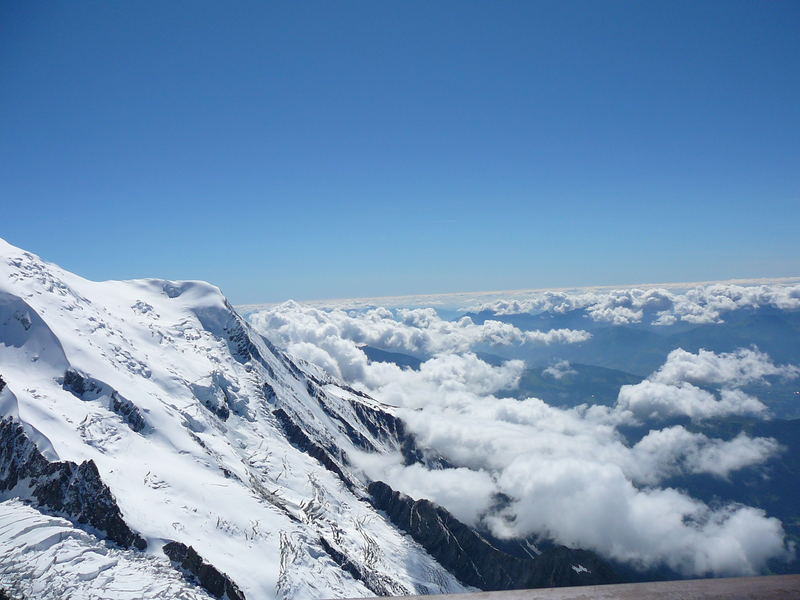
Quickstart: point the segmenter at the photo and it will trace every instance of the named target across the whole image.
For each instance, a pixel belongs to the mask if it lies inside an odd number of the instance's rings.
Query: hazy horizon
[[[683,289],[701,286],[730,284],[745,286],[776,284],[790,284],[800,282],[800,276],[787,276],[781,277],[742,278],[696,281],[643,283],[594,285],[584,285],[557,287],[545,287],[496,290],[478,290],[450,292],[390,295],[384,296],[373,296],[314,298],[287,298],[273,302],[237,303],[233,305],[239,310],[252,310],[263,307],[272,306],[291,301],[318,307],[333,307],[355,302],[359,305],[368,306],[379,304],[386,306],[412,306],[428,304],[442,304],[449,300],[459,298],[468,299],[513,296],[547,292],[572,292],[602,290],[620,290],[661,288],[670,289]]]

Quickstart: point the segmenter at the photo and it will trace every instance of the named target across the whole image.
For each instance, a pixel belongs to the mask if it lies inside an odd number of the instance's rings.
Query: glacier
[[[61,543],[106,557],[80,564],[109,576],[119,570],[120,583],[131,570],[141,570],[139,597],[147,597],[145,589],[166,589],[175,577],[157,576],[167,559],[161,549],[172,541],[187,546],[237,584],[247,598],[310,598],[457,592],[468,589],[409,537],[392,525],[369,503],[365,483],[349,468],[348,451],[395,452],[410,443],[392,410],[334,380],[315,368],[293,360],[251,329],[213,285],[197,281],[88,281],[0,240],[0,407],[4,420],[18,424],[44,460],[77,465],[93,465],[115,499],[125,523],[142,540],[141,549],[119,547],[92,523],[79,523],[65,506],[38,507],[30,481],[9,482],[1,494],[0,523],[29,520],[39,533],[60,528],[67,532]],[[38,573],[47,552],[62,553],[54,547],[0,524],[0,552],[21,545],[13,561],[5,560],[0,585],[37,598],[42,581],[54,581],[69,568],[61,562]],[[113,586],[92,585],[98,578],[73,573],[59,585],[84,592],[72,597],[120,597]],[[6,476],[15,459],[7,452],[0,466]],[[196,585],[187,598],[204,597],[205,591]]]

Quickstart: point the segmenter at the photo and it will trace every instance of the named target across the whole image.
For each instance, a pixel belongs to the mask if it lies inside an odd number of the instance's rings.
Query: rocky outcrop
[[[463,583],[488,591],[599,584],[617,582],[618,578],[611,568],[594,553],[583,550],[575,550],[560,546],[546,550],[534,558],[524,559],[512,556],[498,549],[474,530],[457,520],[446,510],[427,500],[415,500],[394,490],[383,482],[372,482],[368,488],[374,506],[385,512],[393,524],[408,534]]]
[[[228,600],[245,600],[245,595],[229,577],[204,560],[192,547],[179,542],[173,541],[163,547],[164,554],[172,561],[173,565],[181,571],[187,579],[203,588],[216,598]]]
[[[198,318],[206,330],[214,332],[225,340],[234,359],[241,364],[245,364],[251,361],[261,364],[272,379],[275,375],[274,371],[253,339],[267,342],[251,329],[250,325],[243,319],[239,315],[226,299],[223,309],[200,310],[196,312]],[[265,343],[268,350],[277,354],[277,350],[269,342]]]
[[[289,442],[298,449],[314,458],[321,463],[323,467],[336,474],[343,482],[347,487],[352,489],[353,483],[350,479],[342,470],[340,466],[333,457],[334,452],[333,449],[327,449],[312,440],[300,426],[296,424],[284,410],[279,408],[273,411],[273,415],[276,417],[281,429]]]
[[[192,392],[202,405],[220,419],[226,421],[230,416],[232,407],[239,405],[237,393],[238,388],[234,389],[222,373],[218,371],[213,371],[207,379],[206,377],[202,382],[198,381],[189,385]]]
[[[142,432],[146,426],[144,418],[138,408],[129,400],[121,395],[109,385],[103,382],[70,368],[65,371],[63,378],[59,380],[64,390],[69,392],[78,398],[85,401],[103,400],[108,408],[117,414],[133,431]]]
[[[405,596],[409,595],[410,591],[398,585],[392,581],[390,577],[375,571],[364,564],[350,559],[343,553],[335,549],[331,543],[327,541],[324,537],[319,537],[319,543],[323,549],[340,568],[348,573],[355,579],[361,582],[377,596],[396,596],[400,595]]]
[[[118,392],[114,391],[111,394],[110,408],[121,417],[124,422],[134,431],[140,433],[145,429],[146,423],[138,407],[129,400],[123,397]]]
[[[414,437],[406,428],[402,420],[387,410],[382,410],[370,396],[363,392],[337,381],[325,381],[306,373],[306,387],[309,394],[316,399],[323,411],[334,421],[341,432],[346,435],[357,448],[367,452],[374,452],[378,451],[375,445],[350,423],[356,421],[365,428],[374,439],[395,446],[402,456],[406,465],[417,463],[425,465],[430,468],[442,468],[449,465],[440,457],[430,452],[423,452],[418,446]],[[358,397],[358,399],[339,398],[336,403],[331,403],[321,387],[328,383],[332,383]]]
[[[39,451],[20,425],[10,418],[0,420],[0,491],[32,499],[42,510],[67,518],[77,524],[88,525],[104,533],[108,539],[124,547],[142,550],[146,547],[146,542],[126,524],[114,497],[101,478],[94,461],[89,460],[79,464],[69,461],[49,462]]]
[[[426,458],[417,445],[413,435],[407,431],[402,420],[390,413],[356,402],[351,402],[354,410],[360,421],[368,427],[371,433],[380,439],[390,439],[396,442],[406,465],[417,463],[428,464]]]

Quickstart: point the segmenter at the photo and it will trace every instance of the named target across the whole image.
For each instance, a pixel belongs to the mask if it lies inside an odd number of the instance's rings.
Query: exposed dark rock
[[[427,462],[423,453],[416,444],[416,442],[413,436],[409,434],[401,438],[400,452],[403,458],[404,465],[408,466],[416,463],[427,464]]]
[[[369,395],[364,392],[351,387],[347,385],[341,385],[342,388],[355,395],[363,398],[372,400],[372,399]]]
[[[183,289],[179,286],[171,282],[165,282],[162,288],[165,294],[170,298],[174,298],[179,297],[183,293]]]
[[[253,362],[262,365],[270,377],[274,379],[275,375],[274,370],[265,359],[259,346],[254,340],[265,343],[268,349],[274,353],[278,351],[266,339],[256,333],[251,327],[235,310],[226,299],[223,309],[216,308],[199,310],[195,312],[203,328],[210,332],[214,332],[226,342],[232,356],[236,361],[249,367],[248,363]],[[247,402],[240,402],[241,406],[232,406],[233,412],[245,416],[244,408]],[[280,360],[282,356],[276,354]]]
[[[616,582],[620,580],[609,565],[592,552],[559,546],[546,550],[534,558],[524,559],[512,556],[499,550],[474,530],[457,520],[446,510],[427,500],[416,500],[393,490],[383,482],[372,482],[368,488],[374,506],[383,511],[396,526],[410,535],[438,561],[463,583],[488,591],[599,584]]]
[[[389,596],[408,595],[410,591],[394,582],[391,578],[366,568],[364,566],[352,561],[344,554],[335,549],[323,536],[319,540],[322,547],[331,558],[340,568],[348,573],[355,579],[361,582],[369,589],[378,596]]]
[[[9,418],[0,420],[0,491],[15,493],[34,499],[39,507],[51,513],[65,517],[77,524],[87,525],[104,533],[107,538],[122,546],[143,550],[147,543],[125,523],[115,499],[101,478],[94,462],[90,460],[79,464],[69,461],[49,462],[39,451],[20,425]]]
[[[203,400],[202,403],[205,407],[219,418],[224,421],[228,419],[230,415],[230,410],[227,405],[227,403],[216,403]]]
[[[229,312],[229,319],[225,324],[224,329],[228,339],[228,343],[234,357],[239,362],[243,363],[253,360],[263,363],[265,362],[260,352],[248,334],[249,327],[226,300],[225,305]]]
[[[270,340],[263,336],[260,337],[260,338],[273,355],[284,364],[284,365],[290,372],[295,379],[302,381],[306,376],[303,371],[300,370],[288,356],[274,345]],[[270,374],[274,379],[274,372]]]
[[[330,410],[326,403],[320,403],[320,404],[324,411],[332,418],[338,422],[345,434],[355,446],[367,452],[377,452],[378,450],[373,443],[357,430],[344,418],[338,414]]]
[[[114,390],[111,395],[111,409],[120,416],[123,420],[133,431],[140,432],[145,429],[146,423],[139,409],[129,400],[121,396]]]
[[[275,378],[274,370],[264,357],[258,345],[254,342],[254,338],[258,341],[264,343],[268,350],[284,363],[288,359],[265,338],[257,334],[251,327],[225,299],[225,314],[221,315],[217,314],[213,318],[209,315],[201,312],[197,314],[206,329],[210,331],[217,330],[210,321],[214,320],[220,323],[225,335],[227,343],[233,357],[242,364],[252,361],[261,364],[271,378]]]
[[[61,381],[63,389],[71,393],[78,398],[85,401],[91,401],[101,399],[105,401],[108,408],[120,416],[125,423],[134,431],[141,432],[146,428],[146,421],[135,404],[120,394],[106,383],[81,373],[73,369],[67,369]]]
[[[178,542],[170,542],[163,547],[163,552],[184,575],[191,582],[204,588],[210,594],[216,598],[230,600],[245,600],[245,595],[229,577],[204,560],[192,547]]]
[[[319,541],[325,551],[334,561],[339,567],[350,574],[355,579],[363,582],[363,576],[357,564],[352,561],[343,554],[337,550],[322,536]],[[378,593],[374,590],[371,591]]]
[[[274,389],[273,386],[268,383],[264,382],[262,385],[262,389],[264,398],[268,403],[273,404],[277,401],[277,394]]]
[[[90,383],[83,375],[72,369],[68,369],[64,374],[62,385],[63,389],[69,392],[82,400],[84,395],[89,390],[99,392],[100,388]]]
[[[6,385],[6,384],[1,375],[0,376],[0,392],[2,392]]]
[[[21,426],[9,417],[0,421],[0,491],[6,491],[14,489],[19,483],[27,478],[39,476],[45,472],[49,463],[39,451],[34,444],[27,436]]]
[[[267,362],[263,360],[262,365],[266,371],[270,378],[275,379],[275,374],[274,370],[271,365]]]
[[[345,418],[330,406],[324,393],[316,389],[312,395],[318,402],[323,411],[332,419],[337,422],[340,428],[354,445],[367,452],[376,452],[377,450],[373,443],[351,425],[346,418]],[[310,381],[307,386],[314,386]]]
[[[423,462],[422,454],[416,447],[415,441],[411,435],[407,433],[403,423],[400,419],[388,412],[354,400],[345,400],[352,408],[357,418],[375,438],[397,445],[403,454],[406,464],[410,464],[414,462]],[[339,423],[341,429],[356,446],[366,451],[373,452],[377,450],[373,444],[350,424],[351,415],[346,416],[339,413],[336,408],[328,404],[327,397],[320,388],[327,383],[333,383],[342,389],[367,400],[375,401],[368,395],[351,387],[336,381],[323,381],[308,373],[306,387],[309,394],[317,400],[324,412]]]
[[[445,468],[450,466],[445,459],[437,455],[429,454],[422,451],[417,444],[414,436],[406,428],[402,420],[389,412],[368,406],[362,403],[353,401],[351,403],[360,421],[366,425],[373,435],[380,439],[390,440],[397,444],[406,465],[418,463],[423,464],[431,468]],[[369,397],[361,393],[362,397]]]
[[[415,438],[406,428],[402,420],[387,411],[353,399],[344,399],[352,408],[356,418],[375,438],[396,446],[402,455],[406,465],[417,463],[423,464],[430,468],[445,468],[450,466],[444,458],[430,452],[423,452],[417,445]],[[319,387],[328,383],[308,374],[307,390],[311,396],[315,398],[324,412],[338,423],[340,429],[356,447],[368,452],[377,452],[377,447],[351,424],[353,413],[341,414],[335,405],[330,405],[324,392]],[[374,401],[371,397],[366,394],[339,382],[332,382],[339,387],[364,399]]]
[[[284,410],[280,408],[273,411],[273,414],[276,418],[284,434],[290,443],[303,452],[319,461],[324,467],[337,475],[347,487],[352,489],[353,485],[352,481],[346,476],[337,463],[332,457],[332,451],[327,450],[320,445],[312,441],[299,425],[298,426]]]
[[[283,363],[289,370],[292,375],[298,380],[302,380],[305,375],[303,371],[290,359],[286,353],[281,352],[279,356]]]

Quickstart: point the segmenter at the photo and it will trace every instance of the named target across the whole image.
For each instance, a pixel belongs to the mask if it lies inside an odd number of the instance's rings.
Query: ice
[[[466,589],[419,546],[395,528],[367,502],[364,484],[348,465],[347,455],[366,448],[374,452],[394,452],[400,443],[391,429],[393,410],[359,394],[308,365],[298,365],[256,333],[235,313],[218,288],[206,283],[154,280],[91,282],[0,241],[0,375],[8,385],[0,394],[1,415],[17,418],[48,460],[95,461],[104,482],[111,488],[127,524],[149,541],[146,554],[107,548],[90,534],[14,500],[1,504],[0,547],[5,556],[17,555],[9,572],[23,578],[39,571],[45,579],[24,584],[29,597],[86,597],[98,585],[113,598],[162,597],[167,589],[188,599],[206,597],[189,589],[160,551],[170,539],[192,546],[204,559],[229,576],[250,599],[371,596],[384,591],[398,594],[459,592]],[[274,413],[280,409],[348,480],[291,443]],[[97,394],[77,394],[63,388],[64,375],[69,369],[103,385]],[[139,413],[147,426],[136,432],[111,402],[113,391]],[[35,528],[24,535],[12,523],[22,516],[34,520]],[[340,555],[358,567],[358,578],[336,562]]]

